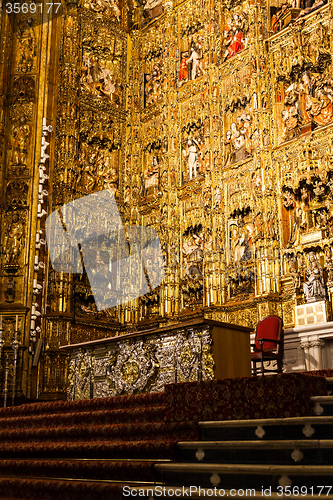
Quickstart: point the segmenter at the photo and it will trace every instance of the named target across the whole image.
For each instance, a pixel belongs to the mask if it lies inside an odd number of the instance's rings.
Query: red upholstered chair
[[[258,324],[256,330],[255,344],[251,346],[255,349],[251,352],[252,370],[253,375],[276,372],[281,373],[282,372],[283,350],[283,322],[281,318],[274,315],[263,318]],[[269,366],[265,367],[263,362],[269,362]],[[272,366],[274,361],[276,361],[276,369]],[[257,367],[258,362],[261,366]]]

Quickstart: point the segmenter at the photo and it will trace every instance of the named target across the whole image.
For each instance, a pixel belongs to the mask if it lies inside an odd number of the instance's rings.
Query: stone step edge
[[[333,416],[320,416],[312,415],[314,416],[298,417],[285,417],[281,418],[261,419],[235,420],[202,421],[199,421],[199,428],[224,427],[243,427],[279,425],[300,425],[310,423],[333,423]]]
[[[333,402],[333,396],[331,395],[327,395],[323,396],[313,396],[310,398],[311,402],[320,402],[328,404],[332,404]]]
[[[198,464],[178,463],[172,463],[170,464],[155,464],[154,468],[161,472],[165,471],[170,472],[191,472],[198,473],[198,472],[219,474],[220,473],[237,474],[241,473],[262,474],[268,475],[266,474],[296,475],[309,475],[324,476],[328,475],[333,476],[333,465],[320,465],[316,466],[310,465],[285,465],[263,465],[241,464],[218,464],[202,463]]]
[[[124,486],[135,484],[143,487],[149,485],[155,486],[163,483],[157,481],[153,482],[145,481],[145,482],[117,480],[113,479],[112,480],[100,479],[94,479],[86,478],[88,479],[80,478],[54,478],[35,476],[0,476],[0,489],[1,487],[1,481],[6,480],[13,482],[17,481],[18,482],[23,481],[28,483],[32,481],[30,480],[38,481],[42,483],[46,482],[49,483],[55,482],[74,483],[91,483],[114,484],[119,486],[123,485]],[[1,496],[1,489],[0,494]]]
[[[302,439],[298,440],[268,440],[260,441],[256,440],[236,441],[182,441],[177,443],[177,448],[182,449],[196,449],[201,448],[206,449],[235,448],[240,449],[247,448],[270,449],[309,448],[333,448],[333,439],[310,439]]]
[[[126,463],[130,462],[153,463],[162,462],[167,463],[174,462],[169,458],[129,458],[114,458],[110,459],[102,458],[0,458],[0,468],[3,463],[31,462],[35,463],[56,462],[105,462],[122,462]]]

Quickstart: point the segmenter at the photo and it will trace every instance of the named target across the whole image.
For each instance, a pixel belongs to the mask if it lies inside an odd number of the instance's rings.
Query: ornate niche
[[[30,166],[29,155],[31,144],[31,140],[32,128],[31,124],[32,116],[32,104],[25,106],[19,104],[12,107],[12,124],[10,130],[9,145],[9,175],[20,177],[29,175]]]
[[[239,299],[255,293],[255,280],[256,274],[255,265],[256,241],[261,238],[263,229],[263,215],[259,208],[255,209],[253,190],[251,178],[251,165],[246,168],[239,168],[226,182],[225,188],[226,208],[226,275],[225,279],[227,288],[227,299]]]
[[[141,178],[141,201],[155,201],[157,197],[162,195],[162,190],[165,189],[167,181],[167,164],[168,143],[167,134],[167,123],[163,118],[163,114],[158,114],[143,124],[143,142],[142,146],[143,154],[142,156],[143,160]]]
[[[124,96],[125,68],[126,58],[125,60],[126,48],[125,39],[115,35],[110,31],[110,27],[106,24],[93,24],[93,34],[91,23],[86,18],[83,24],[82,51],[81,88],[82,96],[90,96],[96,103],[101,102],[109,103],[117,108],[122,108]]]
[[[75,185],[77,191],[84,194],[88,194],[98,191],[108,189],[118,196],[119,176],[119,172],[121,157],[120,147],[122,135],[122,123],[115,117],[111,117],[109,113],[99,113],[98,115],[92,110],[85,108],[80,125],[78,172]]]
[[[326,156],[323,149],[321,154],[317,152],[308,144],[302,153],[294,156],[283,162],[281,167],[282,181],[281,196],[282,194],[283,244],[285,248],[293,248],[316,240],[320,241],[324,238],[333,238],[333,174],[331,158]]]
[[[38,14],[32,15],[32,9],[26,14],[21,14],[17,20],[16,29],[16,40],[17,38],[15,73],[35,73],[37,69],[37,49],[39,42],[38,40],[39,32],[36,27],[38,20]],[[33,5],[31,2],[31,8]]]
[[[284,265],[285,283],[289,282],[295,298],[298,304],[325,300],[329,297],[332,301],[332,264],[333,212],[333,179],[332,158],[327,140],[321,133],[305,143],[302,150],[298,148],[281,162],[282,232],[282,243],[284,247]]]
[[[182,260],[182,280],[181,287],[183,298],[183,308],[190,308],[197,307],[203,305],[203,262],[205,238],[203,224],[198,223],[194,225],[189,225],[183,233],[181,242]]]
[[[199,2],[186,2],[178,11],[179,54],[178,88],[189,82],[195,80],[206,73],[209,62],[210,47],[208,43],[209,23],[208,25],[209,13],[205,7],[203,0],[199,0]]]
[[[205,92],[202,92],[181,103],[181,171],[181,184],[185,184],[195,179],[199,180],[204,178],[205,173],[210,171],[210,119]]]
[[[255,150],[260,147],[260,129],[254,111],[258,110],[258,96],[255,81],[253,77],[253,69],[249,63],[244,65],[235,72],[223,74],[222,89],[224,118],[223,137],[224,150],[223,165],[225,167],[238,162],[243,161],[253,156]]]
[[[2,252],[3,256],[4,268],[8,273],[16,272],[23,263],[24,253],[24,239],[25,233],[26,213],[23,211],[11,210],[4,214],[4,226],[5,228],[2,246]]]
[[[224,62],[228,60],[234,56],[247,48],[255,33],[255,30],[253,22],[251,23],[249,12],[249,4],[236,0],[232,0],[225,3],[220,3],[219,16],[219,22],[222,35],[221,48],[221,61]]]
[[[280,44],[274,43],[272,47],[272,56],[273,72],[275,76],[275,95],[276,145],[295,139],[314,130],[332,123],[333,119],[333,81],[331,77],[332,61],[330,50],[329,29],[326,21],[318,22],[318,18],[313,18],[303,27],[297,26],[292,34],[282,40]]]
[[[143,68],[144,80],[144,107],[155,104],[161,100],[163,95],[163,90],[167,89],[169,83],[165,71],[164,65],[167,52],[167,48],[165,44],[165,32],[162,26],[157,27],[155,26],[144,34],[142,49]]]

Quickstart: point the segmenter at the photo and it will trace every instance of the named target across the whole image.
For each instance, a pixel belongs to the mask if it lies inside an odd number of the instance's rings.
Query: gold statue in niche
[[[313,302],[326,299],[326,295],[324,279],[322,270],[317,257],[314,252],[309,252],[309,266],[306,272],[306,280],[303,286],[304,290],[304,294],[306,302]]]
[[[142,175],[142,199],[144,200],[148,197],[152,197],[159,193],[159,175],[160,177],[159,168],[159,162],[157,156],[152,156],[152,158],[148,161],[149,163],[147,167],[144,171]]]
[[[30,126],[27,122],[27,119],[22,115],[19,119],[18,123],[13,125],[12,130],[11,138],[12,146],[12,155],[11,164],[14,166],[27,166],[28,149],[31,130]]]
[[[19,214],[17,212],[13,212],[12,214],[10,227],[4,239],[3,249],[3,253],[5,256],[5,264],[12,265],[17,265],[19,258],[21,254],[23,244],[24,228],[23,224],[20,220]]]
[[[36,46],[37,48],[36,38],[33,26],[33,18],[29,18],[24,21],[20,22],[18,31],[17,35],[18,39],[18,56],[17,71],[26,73],[34,70],[34,62],[36,55]]]

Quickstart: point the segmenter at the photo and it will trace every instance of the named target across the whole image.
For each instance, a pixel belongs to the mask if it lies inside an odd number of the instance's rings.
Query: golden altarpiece
[[[323,301],[325,321],[330,321],[333,286],[333,92],[332,59],[333,28],[332,5],[324,0],[225,0],[146,0],[64,0],[60,3],[3,2],[1,11],[0,80],[1,275],[0,302],[1,324],[1,390],[43,400],[65,397],[67,381],[67,358],[60,346],[116,336],[153,327],[164,327],[197,316],[252,327],[267,314],[282,315],[285,327],[295,327],[297,306]],[[48,262],[44,219],[62,205],[86,195],[108,189],[115,195],[124,225],[152,226],[158,232],[164,255],[165,279],[159,287],[142,297],[104,311],[97,310],[86,275],[57,273]],[[110,257],[102,244],[95,258],[107,265]],[[191,345],[185,342],[182,357],[191,359]],[[83,358],[79,370],[82,376],[89,369]]]

